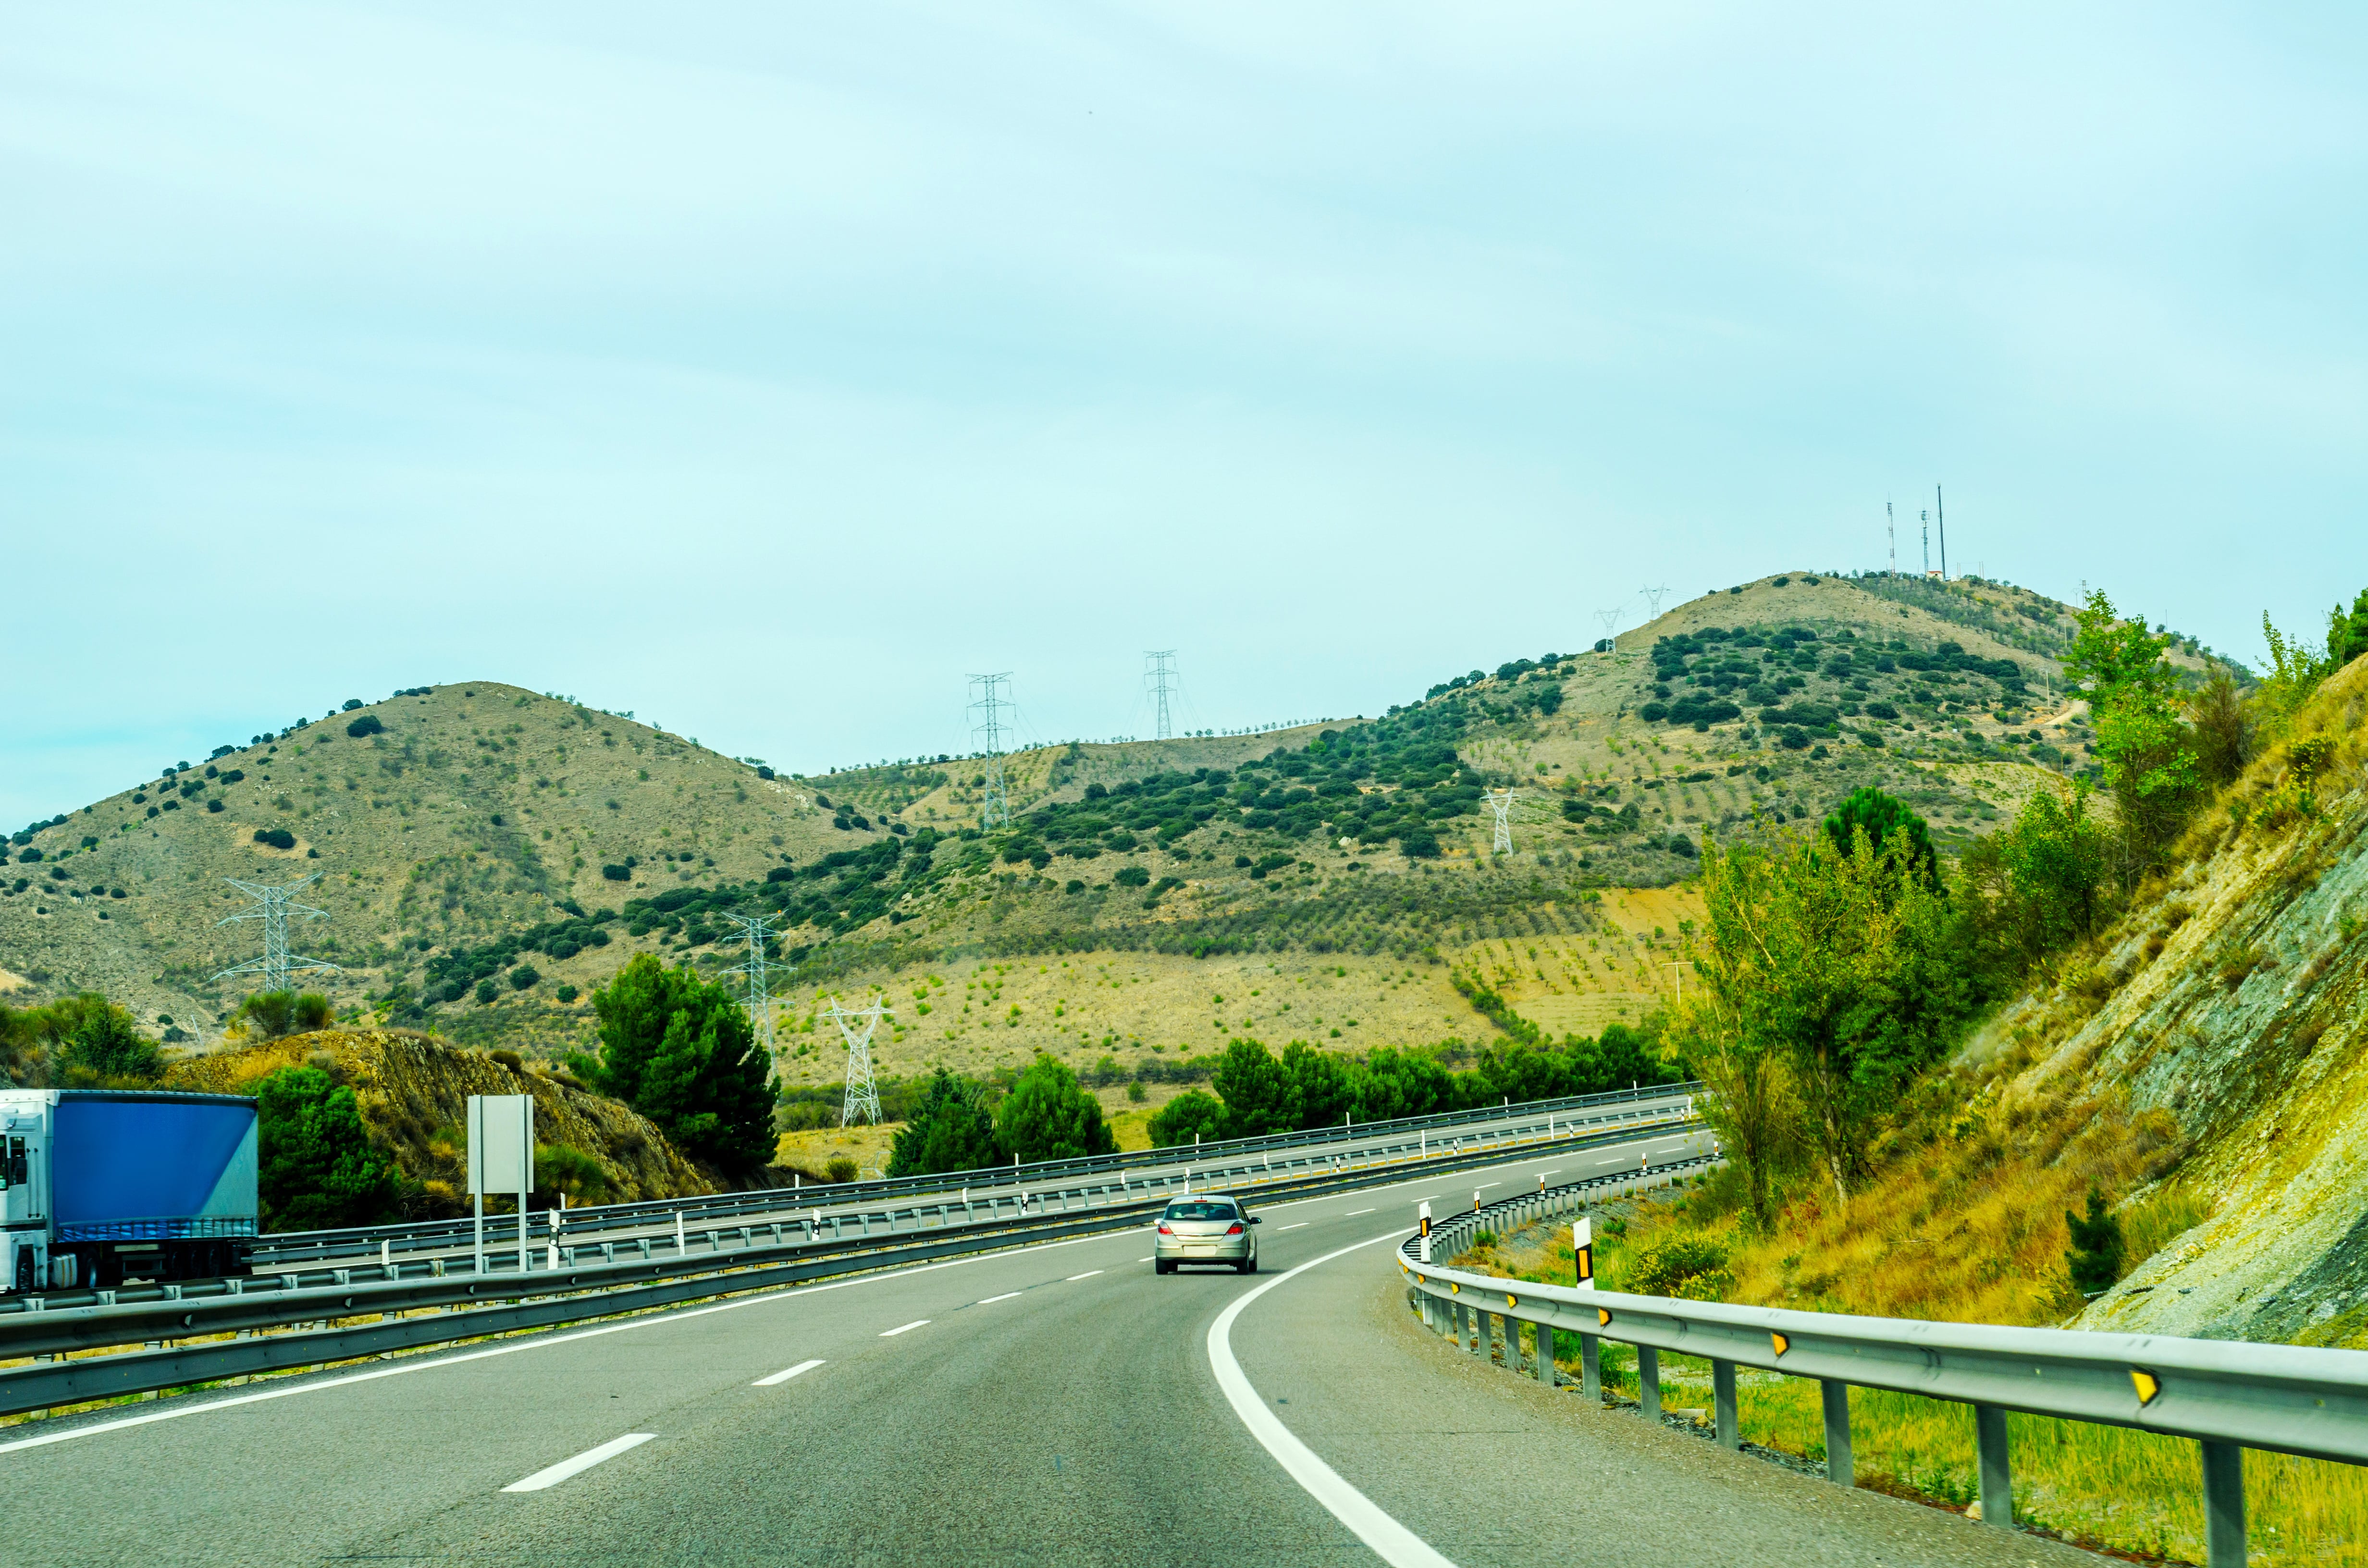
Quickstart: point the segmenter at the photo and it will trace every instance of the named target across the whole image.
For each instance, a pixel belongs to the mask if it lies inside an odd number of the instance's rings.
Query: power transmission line
[[[848,1047],[848,1055],[841,1127],[852,1125],[859,1116],[866,1117],[874,1127],[882,1122],[882,1117],[869,1052],[871,1040],[884,1009],[876,998],[869,1007],[850,1012],[842,1008],[836,997],[821,1013],[835,1023]],[[862,1024],[860,1035],[856,1024]]]
[[[778,915],[744,915],[728,914],[725,918],[737,927],[748,949],[742,964],[724,972],[742,975],[746,982],[746,1003],[757,1039],[770,1062],[777,1041],[767,969],[769,942],[774,934],[769,926]]]
[[[1156,703],[1156,739],[1173,739],[1170,700],[1173,673],[1168,663],[1176,656],[1176,650],[1146,651],[1144,657],[1151,664],[1145,674],[1145,680]]]
[[[1010,672],[970,676],[970,683],[981,694],[968,705],[983,715],[980,722],[973,726],[973,733],[981,737],[985,766],[980,820],[982,828],[1009,825],[1010,814],[1002,767],[1003,733],[1010,722],[1004,713],[1016,705],[1001,690],[1011,678]]]
[[[1486,791],[1483,796],[1494,813],[1492,853],[1511,853],[1512,846],[1509,813],[1517,796],[1516,792],[1508,789]]]
[[[231,879],[223,880],[256,902],[255,906],[217,921],[217,927],[237,921],[258,919],[264,920],[264,950],[263,957],[236,965],[213,976],[215,982],[247,972],[262,974],[265,992],[285,992],[291,989],[291,974],[298,971],[343,972],[336,964],[288,951],[287,921],[291,912],[305,919],[327,917],[324,911],[292,902],[293,893],[324,874],[317,870],[283,886],[274,887]]]

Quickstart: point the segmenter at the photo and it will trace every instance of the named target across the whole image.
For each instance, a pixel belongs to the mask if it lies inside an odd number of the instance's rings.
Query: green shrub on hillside
[[[980,1169],[1001,1164],[1004,1157],[996,1141],[994,1119],[981,1102],[978,1088],[940,1067],[936,1071],[894,1141],[884,1174],[890,1177]]]
[[[1040,1054],[995,1112],[997,1148],[1025,1162],[1080,1158],[1116,1152],[1115,1140],[1101,1117],[1099,1102],[1080,1086],[1071,1070],[1052,1056]]]
[[[772,1112],[778,1091],[744,1008],[727,990],[701,980],[688,965],[667,968],[650,954],[641,954],[593,994],[602,1041],[599,1085],[654,1121],[688,1153],[739,1171],[764,1164],[773,1148]]]
[[[277,1071],[257,1082],[259,1156],[258,1185],[262,1225],[266,1232],[336,1228],[381,1222],[398,1217],[399,1178],[393,1165],[370,1142],[354,1091],[314,1067],[298,1066]]]
[[[1149,1119],[1147,1130],[1154,1146],[1166,1147],[1191,1144],[1203,1139],[1213,1140],[1222,1136],[1227,1108],[1215,1096],[1201,1090],[1189,1090],[1171,1100]]]

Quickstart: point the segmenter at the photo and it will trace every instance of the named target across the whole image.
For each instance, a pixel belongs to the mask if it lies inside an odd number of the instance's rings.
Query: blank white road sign
[[[471,1194],[526,1194],[533,1190],[533,1104],[531,1096],[470,1096],[467,1104],[468,1189]]]

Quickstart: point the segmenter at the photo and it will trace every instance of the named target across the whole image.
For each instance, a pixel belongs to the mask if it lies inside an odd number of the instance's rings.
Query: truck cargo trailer
[[[21,1292],[81,1284],[107,1290],[129,1278],[175,1280],[243,1274],[257,1224],[257,1103],[250,1097],[165,1092],[59,1089],[0,1089],[0,1290]]]

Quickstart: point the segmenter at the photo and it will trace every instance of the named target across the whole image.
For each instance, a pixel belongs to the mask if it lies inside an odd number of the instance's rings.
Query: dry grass
[[[2122,1428],[2010,1415],[2009,1428],[2019,1520],[2088,1545],[2142,1557],[2203,1561],[2198,1456],[2192,1442]],[[2246,1456],[2251,1562],[2273,1565],[2368,1564],[2368,1470],[2253,1451]],[[1854,1465],[1861,1486],[1961,1508],[1977,1494],[1972,1417],[1967,1406],[1861,1388],[1851,1392]],[[1743,1439],[1816,1460],[1824,1459],[1821,1396],[1816,1381],[1738,1369]],[[1622,1200],[1594,1210],[1600,1278],[1606,1289],[1620,1290],[1628,1264],[1642,1247],[1684,1229],[1687,1213],[1718,1195],[1698,1185],[1644,1201]],[[1573,1266],[1567,1224],[1560,1221],[1529,1227],[1458,1260],[1459,1266],[1509,1278],[1567,1285]],[[1664,1408],[1709,1408],[1713,1399],[1707,1361],[1670,1355],[1660,1361]],[[1633,1398],[1636,1391],[1634,1351],[1607,1342],[1601,1358],[1606,1387]],[[2154,1226],[2176,1225],[2184,1199],[2165,1198]]]

